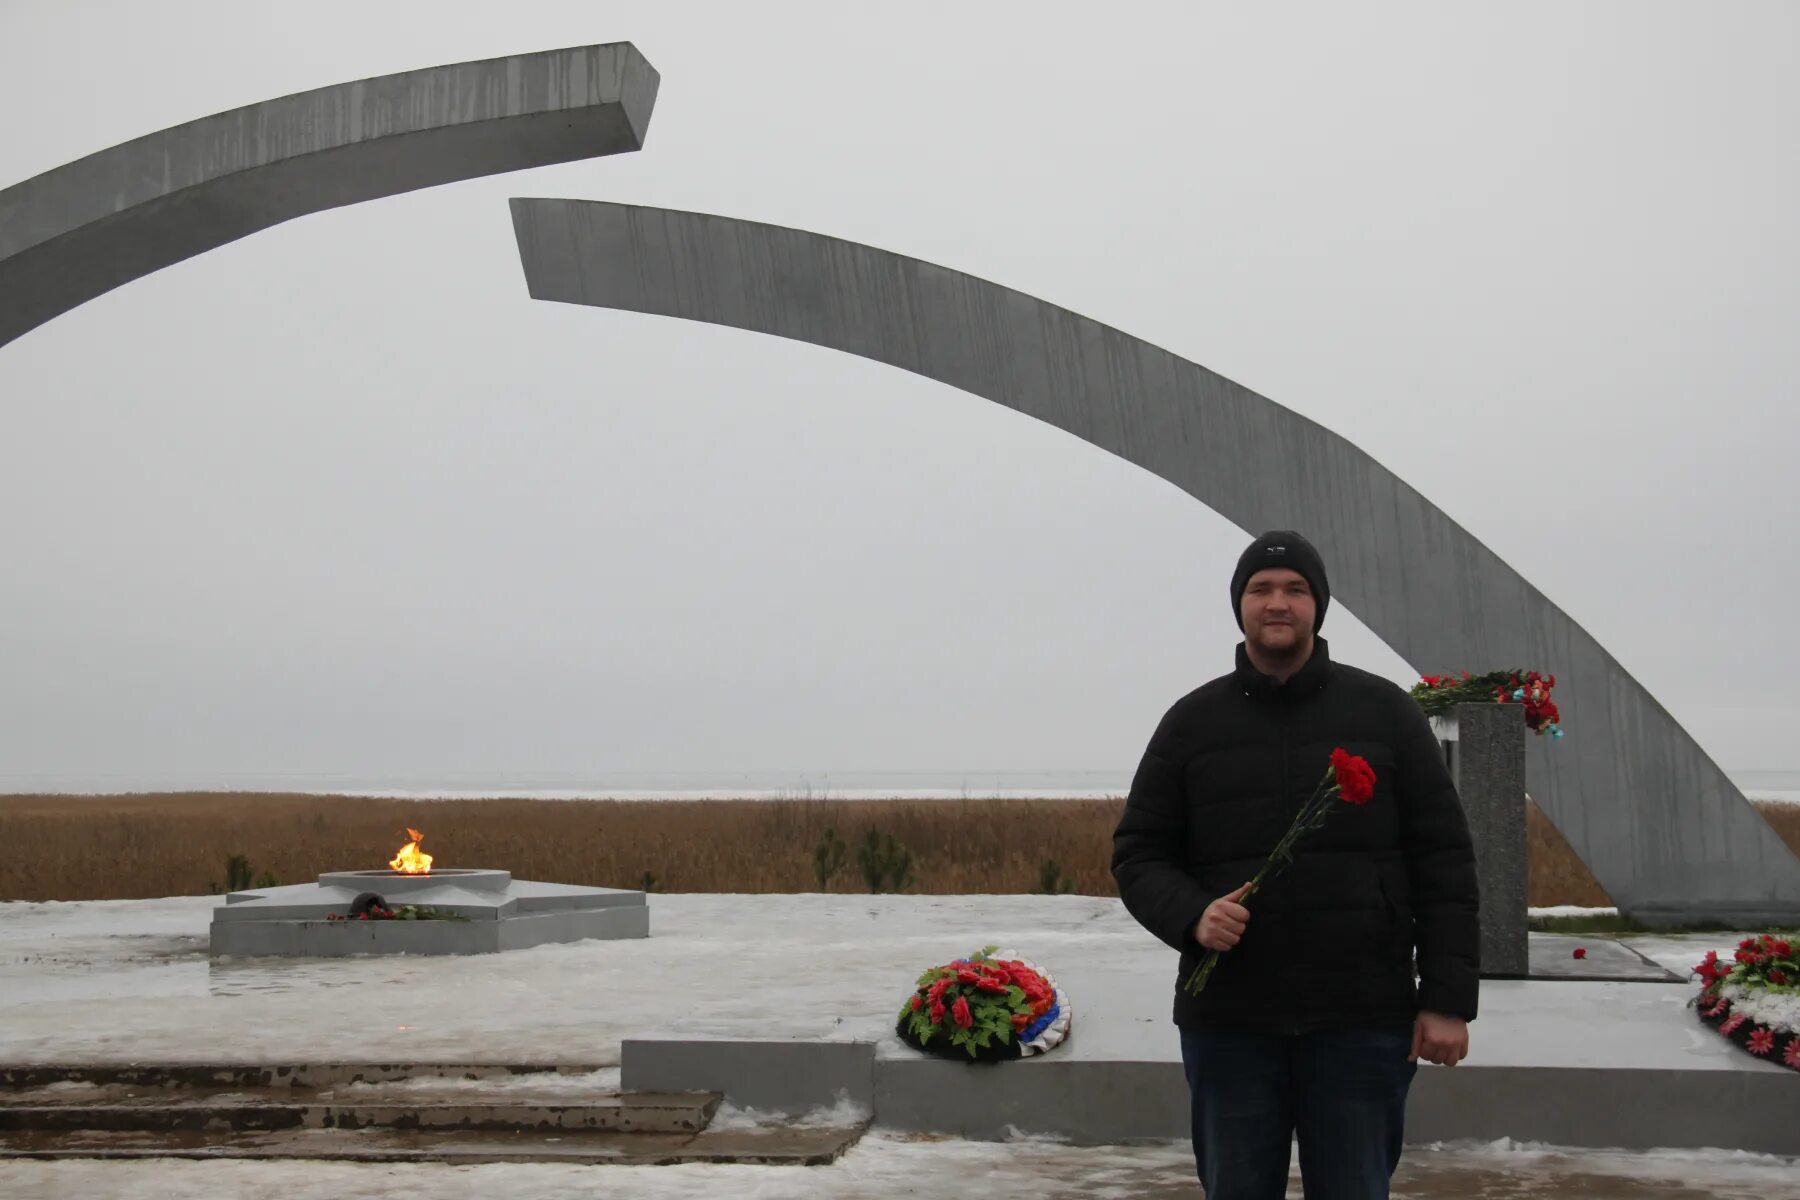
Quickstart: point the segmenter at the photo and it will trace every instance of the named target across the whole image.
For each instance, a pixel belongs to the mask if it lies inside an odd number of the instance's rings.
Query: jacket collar
[[[1307,662],[1285,684],[1258,670],[1250,661],[1244,643],[1240,642],[1236,649],[1236,664],[1234,675],[1240,688],[1246,696],[1256,699],[1296,700],[1315,693],[1328,679],[1331,666],[1327,640],[1315,635],[1313,652]]]

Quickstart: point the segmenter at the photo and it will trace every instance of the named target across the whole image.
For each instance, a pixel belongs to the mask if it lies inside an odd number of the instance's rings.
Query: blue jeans
[[[1286,1193],[1291,1145],[1297,1134],[1302,1179],[1307,1200],[1384,1200],[1401,1155],[1406,1097],[1417,1066],[1407,1061],[1412,1034],[1411,1026],[1386,1026],[1289,1035],[1181,1031],[1183,1060],[1192,1100],[1192,1135],[1197,1171],[1208,1200],[1280,1200]]]

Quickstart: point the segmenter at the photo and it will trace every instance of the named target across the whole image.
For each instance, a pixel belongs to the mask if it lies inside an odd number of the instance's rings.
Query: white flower
[[[1728,982],[1721,985],[1720,994],[1731,1001],[1733,1013],[1745,1015],[1753,1022],[1768,1026],[1776,1031],[1800,1032],[1800,992],[1773,991],[1762,987],[1749,987],[1737,982]]]

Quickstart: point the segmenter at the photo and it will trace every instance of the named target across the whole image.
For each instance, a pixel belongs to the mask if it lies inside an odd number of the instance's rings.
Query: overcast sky
[[[1730,769],[1800,766],[1796,429],[1800,424],[1800,6],[1780,4],[679,3],[313,3],[0,0],[0,187],[155,129],[283,94],[394,71],[591,42],[634,41],[663,77],[643,152],[459,184],[297,219],[114,290],[0,350],[0,775],[309,772],[435,778],[486,771],[1131,769],[1166,705],[1231,663],[1228,575],[1247,535],[1157,477],[1005,408],[873,363],[746,333],[527,299],[504,201],[515,195],[598,198],[724,213],[865,241],[1014,286],[1162,345],[1332,427],[1414,484],[1584,624]],[[1337,656],[1393,676],[1490,664],[1404,663],[1335,605],[1325,627]]]

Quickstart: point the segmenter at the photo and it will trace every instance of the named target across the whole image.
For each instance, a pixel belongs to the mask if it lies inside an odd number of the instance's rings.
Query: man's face
[[[1311,643],[1316,616],[1316,601],[1304,576],[1288,568],[1269,568],[1257,572],[1250,578],[1243,594],[1241,611],[1246,639],[1251,644],[1273,655],[1284,657],[1301,652]]]

